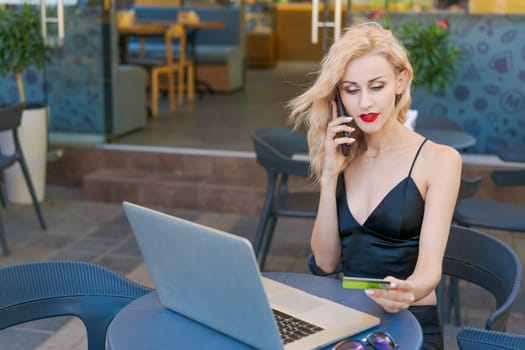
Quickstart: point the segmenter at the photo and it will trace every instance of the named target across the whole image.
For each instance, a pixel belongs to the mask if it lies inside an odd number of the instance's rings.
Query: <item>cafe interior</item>
[[[28,1],[40,14],[51,58],[43,67],[29,66],[23,73],[26,107],[43,109],[43,120],[38,125],[25,109],[18,131],[34,190],[20,173],[3,166],[1,237],[4,256],[0,256],[0,282],[9,283],[10,273],[20,277],[22,290],[49,289],[27,275],[52,275],[61,269],[54,265],[38,273],[33,263],[64,260],[98,265],[145,287],[116,309],[102,329],[89,334],[72,314],[38,304],[34,307],[52,310],[44,319],[28,307],[26,320],[12,308],[28,300],[0,295],[0,318],[21,321],[0,321],[0,349],[98,349],[89,339],[100,331],[108,349],[130,349],[119,344],[117,321],[124,310],[156,288],[121,205],[125,200],[246,238],[253,244],[258,266],[263,273],[299,274],[324,279],[311,263],[310,236],[316,214],[319,187],[309,179],[307,143],[302,129],[292,130],[287,103],[313,83],[324,55],[346,26],[372,19],[387,19],[394,30],[417,21],[426,26],[446,19],[449,46],[459,48],[452,76],[441,89],[413,88],[411,128],[433,141],[457,148],[462,158],[462,180],[451,233],[476,234],[472,241],[450,238],[438,295],[446,349],[525,349],[525,298],[522,268],[525,256],[525,50],[524,39],[525,5],[519,0],[490,1],[478,0],[183,0],[58,0],[46,2]],[[21,101],[14,74],[0,75],[0,112]],[[401,349],[418,348],[417,339],[390,325],[392,315],[385,315],[379,329],[393,336]],[[202,347],[220,348],[225,336],[210,329],[214,336],[200,339]],[[36,140],[31,131],[21,131],[33,125],[45,133],[39,145],[24,145],[27,140]],[[0,9],[14,10],[21,4],[15,0],[0,0]],[[65,297],[34,294],[29,300]],[[139,350],[146,344],[127,335]],[[154,348],[162,348],[160,344],[140,334]],[[247,348],[241,342],[221,348]],[[29,153],[36,148],[43,161]],[[0,139],[2,157],[8,149]]]

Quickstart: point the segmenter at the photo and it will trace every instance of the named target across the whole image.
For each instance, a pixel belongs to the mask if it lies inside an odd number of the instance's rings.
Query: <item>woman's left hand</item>
[[[405,280],[401,280],[390,276],[385,278],[385,280],[391,281],[389,290],[377,289],[368,289],[364,291],[368,296],[388,312],[395,313],[408,308],[415,299],[411,283]]]

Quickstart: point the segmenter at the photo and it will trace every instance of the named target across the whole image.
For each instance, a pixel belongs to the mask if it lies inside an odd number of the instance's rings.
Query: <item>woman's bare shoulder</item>
[[[461,169],[461,165],[462,159],[460,153],[455,149],[449,146],[435,143],[431,141],[427,141],[422,153],[424,160],[426,166],[433,171],[441,172],[446,170],[450,171],[454,168]]]

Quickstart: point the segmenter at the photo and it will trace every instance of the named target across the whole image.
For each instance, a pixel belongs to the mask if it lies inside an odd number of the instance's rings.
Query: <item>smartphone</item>
[[[368,289],[373,288],[377,289],[390,290],[390,282],[382,279],[366,278],[360,278],[344,276],[342,282],[343,288],[352,289]]]
[[[335,100],[337,109],[337,113],[339,117],[344,116],[348,116],[343,104],[342,103],[338,87],[336,87],[335,90]],[[350,151],[350,144],[342,144],[341,147],[343,155],[348,156]],[[343,137],[350,137],[349,133],[345,131],[342,133]]]

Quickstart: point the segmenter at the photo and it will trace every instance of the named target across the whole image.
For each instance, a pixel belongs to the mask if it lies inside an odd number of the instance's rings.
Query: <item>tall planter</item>
[[[14,74],[17,83],[19,102],[26,103],[22,74],[30,65],[41,69],[49,62],[52,48],[44,42],[40,30],[40,16],[38,7],[24,2],[21,6],[0,6],[0,75]],[[48,112],[47,107],[26,105],[18,132],[22,150],[27,163],[38,201],[42,201],[45,195],[47,142],[47,124]],[[15,164],[3,172],[6,186],[4,191],[9,201],[16,203],[33,203],[19,165]],[[2,152],[8,153],[14,151],[14,145],[11,134],[3,135],[1,139]]]
[[[18,132],[21,145],[38,201],[41,202],[45,197],[46,174],[48,139],[48,107],[41,105],[28,105],[23,113],[20,127],[18,128]],[[17,163],[3,171],[5,188],[4,193],[8,201],[17,204],[32,204],[32,200],[21,170],[19,164]],[[0,146],[3,153],[9,154],[14,152],[14,144],[11,132],[2,132],[0,135]]]

